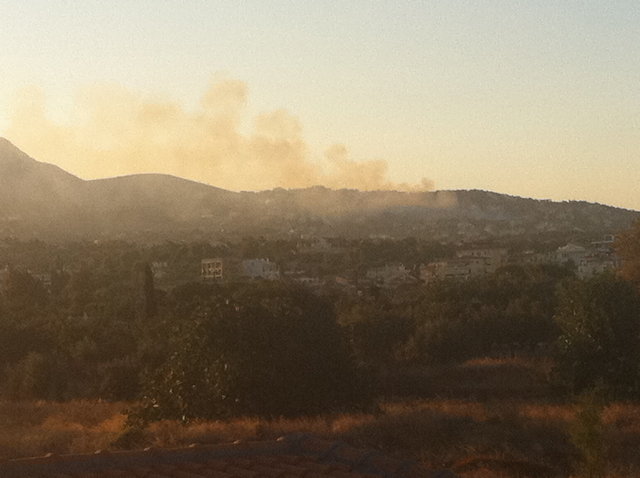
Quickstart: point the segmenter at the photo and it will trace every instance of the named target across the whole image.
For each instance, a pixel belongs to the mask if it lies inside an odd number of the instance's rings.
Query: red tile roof
[[[178,449],[148,449],[142,452],[99,452],[87,455],[48,456],[37,458],[12,460],[0,464],[0,478],[382,478],[456,478],[451,472],[430,470],[413,461],[406,461],[389,458],[376,451],[353,448],[342,442],[332,442],[320,439],[312,435],[298,434],[275,441],[241,442],[224,445],[200,446]]]

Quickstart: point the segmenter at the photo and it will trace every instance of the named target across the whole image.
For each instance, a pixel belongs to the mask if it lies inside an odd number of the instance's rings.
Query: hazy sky
[[[0,5],[0,133],[37,159],[54,163],[84,178],[148,171],[168,172],[232,189],[306,186],[317,182],[336,187],[422,187],[432,182],[436,189],[485,189],[535,198],[580,199],[640,209],[640,1],[565,0],[391,1],[351,2],[287,0],[77,1],[24,0]]]

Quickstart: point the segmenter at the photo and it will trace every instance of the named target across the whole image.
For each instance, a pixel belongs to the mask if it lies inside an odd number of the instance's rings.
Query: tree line
[[[139,420],[211,418],[224,418],[241,415],[292,416],[371,408],[377,392],[375,377],[403,367],[450,363],[493,354],[506,350],[535,351],[544,343],[556,358],[555,378],[561,390],[573,394],[605,381],[614,397],[640,399],[640,301],[638,297],[640,249],[640,222],[619,237],[616,246],[626,262],[620,274],[610,274],[579,281],[570,268],[547,265],[504,267],[486,277],[460,282],[447,281],[403,286],[393,290],[372,287],[356,295],[328,286],[316,293],[294,284],[266,282],[214,284],[187,282],[165,291],[155,287],[149,265],[133,245],[97,259],[94,248],[87,246],[84,266],[72,272],[54,268],[48,290],[36,277],[21,268],[8,268],[0,297],[0,393],[8,398],[63,400],[87,398],[137,401]]]

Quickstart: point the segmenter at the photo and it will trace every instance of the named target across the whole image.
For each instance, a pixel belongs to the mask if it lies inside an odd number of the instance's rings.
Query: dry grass
[[[126,416],[122,414],[123,405],[96,401],[74,401],[66,403],[34,402],[33,403],[0,401],[0,457],[12,458],[43,455],[47,453],[80,453],[106,449],[121,434]]]
[[[271,439],[297,432],[309,432],[325,438],[343,440],[355,446],[379,449],[390,455],[416,459],[434,468],[453,468],[464,478],[569,477],[576,454],[568,439],[568,426],[574,416],[573,407],[525,397],[478,398],[473,395],[465,399],[457,398],[395,399],[381,403],[381,414],[355,414],[269,421],[247,418],[225,422],[217,421],[194,422],[186,426],[176,421],[164,421],[152,424],[131,442],[129,446],[179,447],[194,443],[212,444],[243,439]],[[0,457],[10,458],[42,455],[46,453],[86,453],[111,447],[123,432],[125,404],[81,401],[58,404],[41,402],[31,403],[0,402]],[[604,418],[607,426],[610,449],[610,478],[640,477],[640,406],[620,403],[607,408]],[[520,362],[512,366],[502,359],[498,361],[478,361],[463,365],[461,374],[467,377],[464,368],[473,367],[475,377],[484,366],[489,368],[490,380],[496,380],[496,369],[508,370],[507,377],[516,369],[531,366]]]

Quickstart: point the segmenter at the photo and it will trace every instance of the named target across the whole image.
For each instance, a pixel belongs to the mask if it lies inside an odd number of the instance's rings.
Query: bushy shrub
[[[5,391],[12,399],[32,399],[63,400],[67,398],[67,369],[58,357],[52,353],[44,354],[32,352],[16,364],[6,368],[4,376],[5,380]]]
[[[176,337],[168,360],[148,381],[143,392],[145,404],[133,415],[143,420],[174,419],[188,420],[197,418],[218,419],[246,415],[266,417],[311,415],[334,411],[342,411],[365,405],[369,398],[343,344],[332,308],[328,303],[303,289],[279,284],[248,284],[237,287],[212,287],[206,295],[199,287],[198,294],[189,301],[194,307],[188,320],[179,321],[175,331]]]
[[[557,346],[558,351],[556,375],[559,381],[572,393],[579,393],[601,382],[618,398],[627,398],[638,397],[640,390],[640,297],[630,283],[612,274],[606,274],[587,280],[574,280],[563,285],[558,291],[559,303],[556,319],[561,331]]]

